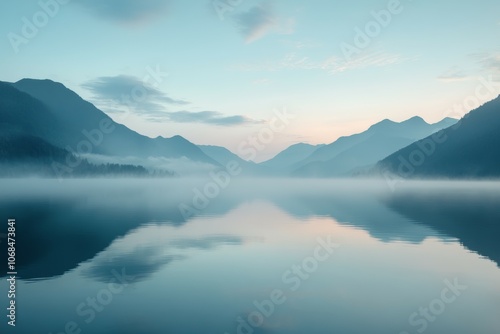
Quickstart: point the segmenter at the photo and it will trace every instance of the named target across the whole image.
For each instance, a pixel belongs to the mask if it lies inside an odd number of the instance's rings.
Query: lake
[[[488,182],[415,181],[389,185],[382,181],[346,180],[299,180],[277,179],[233,180],[225,184],[202,179],[140,180],[20,180],[0,180],[1,233],[7,233],[7,218],[16,218],[16,327],[7,326],[8,318],[2,313],[1,333],[53,334],[68,333],[110,334],[187,333],[348,333],[397,334],[430,333],[498,334],[500,329],[500,183]],[[4,276],[0,284],[0,307],[7,315],[9,284]],[[6,238],[2,238],[0,260],[7,265]]]

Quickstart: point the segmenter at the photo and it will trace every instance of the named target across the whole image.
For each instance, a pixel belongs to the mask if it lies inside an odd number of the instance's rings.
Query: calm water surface
[[[384,182],[267,180],[234,181],[212,198],[201,198],[207,180],[70,180],[62,182],[51,180],[2,180],[0,190],[1,233],[5,233],[7,218],[16,217],[18,267],[16,328],[7,326],[6,311],[2,311],[0,333],[87,333],[92,334],[223,333],[411,333],[498,334],[500,330],[500,183],[416,182],[401,184],[393,191]],[[4,276],[0,285],[0,307],[7,308],[7,283]],[[1,241],[0,262],[7,263],[5,238]],[[184,215],[178,209],[183,208],[207,207]]]

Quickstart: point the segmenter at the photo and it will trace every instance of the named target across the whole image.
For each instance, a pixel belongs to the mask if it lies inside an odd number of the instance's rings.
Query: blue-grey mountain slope
[[[0,177],[28,177],[32,176],[39,177],[85,177],[108,176],[130,176],[139,177],[151,175],[147,169],[141,166],[117,164],[94,164],[80,158],[64,149],[55,146],[38,137],[11,132],[12,133],[3,133],[0,137]],[[78,162],[70,167],[67,162],[69,160]],[[162,176],[172,175],[165,172]]]
[[[434,124],[429,124],[419,117],[414,117],[401,123],[385,120],[370,127],[367,131],[347,137],[342,137],[333,143],[320,148],[297,165],[292,175],[303,177],[326,177],[349,176],[358,170],[366,168],[375,164],[382,159],[392,153],[414,142],[440,130],[456,123],[456,119],[446,118],[439,122]]]
[[[47,80],[23,79],[11,85],[39,102],[30,99],[29,103],[33,104],[30,113],[36,115],[35,120],[26,120],[16,114],[4,103],[0,117],[0,123],[9,122],[11,126],[22,127],[28,132],[32,131],[54,145],[65,148],[68,146],[76,151],[84,140],[92,143],[91,152],[85,152],[112,156],[133,156],[145,158],[151,156],[169,158],[179,158],[184,157],[190,160],[217,165],[215,161],[207,156],[195,145],[180,136],[169,138],[158,137],[153,139],[139,134],[121,124],[115,122],[103,112],[67,88],[63,84]],[[25,103],[26,97],[14,92],[8,103],[12,104]],[[50,121],[42,120],[41,125],[36,121],[41,118]],[[102,131],[103,125],[107,131]],[[7,118],[4,114],[9,114]]]
[[[281,152],[271,159],[258,164],[271,170],[284,172],[285,171],[290,171],[292,167],[309,156],[315,151],[319,148],[325,145],[312,145],[304,143],[299,143],[290,146]]]
[[[455,125],[446,129],[439,133],[416,142],[390,155],[377,164],[377,169],[386,173],[390,173],[407,178],[415,177],[436,178],[500,178],[500,97],[497,98],[470,112]]]
[[[208,156],[217,162],[222,166],[226,166],[232,162],[236,162],[242,169],[242,175],[249,176],[253,176],[268,175],[270,170],[257,164],[253,162],[244,160],[229,150],[223,147],[218,146],[206,145],[198,145],[199,148]]]

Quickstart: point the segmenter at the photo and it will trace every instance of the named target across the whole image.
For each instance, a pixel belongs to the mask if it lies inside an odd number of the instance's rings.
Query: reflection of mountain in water
[[[124,235],[130,230],[146,222],[155,216],[148,210],[147,206],[139,207],[124,206],[117,207],[109,203],[102,205],[89,203],[88,197],[60,199],[29,199],[13,202],[3,201],[0,205],[0,212],[7,212],[17,220],[17,232],[18,240],[16,248],[19,276],[24,279],[45,278],[60,275],[76,267],[78,263],[89,259],[112,243],[114,239]],[[165,216],[172,219],[178,211],[174,208]],[[4,261],[6,252],[2,252],[0,261]]]
[[[291,214],[300,218],[315,216],[331,217],[340,223],[363,229],[373,237],[385,242],[390,242],[398,240],[411,243],[419,243],[431,236],[438,237],[443,240],[457,239],[468,249],[500,264],[500,245],[497,240],[500,230],[500,190],[485,183],[463,183],[431,182],[422,187],[418,181],[394,193],[383,191],[383,184],[375,188],[368,186],[360,188],[356,186],[335,189],[327,192],[316,187],[302,187],[300,191],[295,191],[267,194],[272,201]]]
[[[55,181],[26,181],[15,183],[10,188],[8,183],[4,189],[11,189],[10,193],[4,192],[0,193],[0,212],[16,218],[17,222],[16,232],[18,241],[16,247],[19,277],[26,279],[45,278],[60,275],[74,268],[81,262],[92,258],[119,237],[126,235],[130,230],[150,221],[162,220],[174,224],[180,224],[183,219],[176,207],[167,200],[156,199],[161,204],[154,205],[155,198],[145,196],[143,191],[130,185],[125,186],[102,180],[95,180],[94,182],[82,181],[66,181],[60,184]],[[49,192],[43,190],[49,185],[56,190]],[[6,252],[1,252],[0,260],[4,261]]]
[[[138,279],[143,279],[167,264],[180,258],[174,254],[160,254],[160,250],[140,246],[127,253],[117,253],[110,258],[108,247],[116,240],[132,233],[141,226],[155,222],[180,226],[186,222],[178,208],[179,203],[191,203],[193,191],[192,185],[170,182],[159,184],[130,183],[98,184],[105,181],[96,181],[90,185],[74,184],[77,191],[70,191],[68,186],[53,194],[47,194],[38,188],[30,190],[30,196],[18,189],[17,194],[0,194],[0,212],[6,212],[17,220],[17,260],[20,277],[24,279],[49,278],[63,274],[86,262],[84,276],[101,281],[107,281],[113,269],[120,270],[126,263],[128,268],[135,268],[130,273]],[[464,246],[499,263],[500,257],[500,248],[495,240],[499,232],[500,210],[500,195],[498,191],[486,191],[477,187],[437,191],[426,191],[415,189],[401,190],[391,195],[377,188],[361,185],[353,187],[327,183],[317,184],[290,183],[258,184],[253,181],[248,184],[235,184],[221,193],[201,214],[222,216],[246,201],[258,199],[272,202],[290,214],[302,220],[315,216],[331,217],[342,224],[365,230],[373,237],[386,242],[398,240],[411,243],[419,243],[430,236],[458,238]],[[240,245],[243,237],[228,235],[221,235],[179,240],[167,246],[179,250],[188,248],[199,249],[211,249],[223,244]],[[6,252],[1,252],[0,261],[6,261]]]
[[[172,241],[168,241],[168,244],[152,245],[143,246],[136,248],[129,252],[121,252],[117,254],[113,251],[107,249],[99,254],[90,261],[89,266],[83,270],[83,275],[101,282],[106,283],[112,281],[116,273],[120,273],[126,267],[126,275],[131,277],[132,282],[136,282],[145,279],[166,265],[176,260],[182,260],[185,256],[177,254],[180,250],[193,249],[210,250],[222,245],[239,245],[243,243],[243,238],[237,236],[227,235],[213,235],[208,237],[177,239]]]
[[[104,258],[99,254],[116,240],[127,235],[141,226],[155,222],[179,226],[186,222],[177,207],[181,201],[188,202],[192,197],[190,185],[172,182],[168,183],[169,188],[144,186],[144,181],[134,184],[129,181],[124,185],[117,179],[110,185],[108,180],[95,180],[93,181],[65,181],[61,190],[51,193],[47,193],[39,187],[33,187],[28,196],[21,190],[16,190],[10,193],[0,193],[0,212],[10,215],[1,219],[16,218],[16,232],[17,236],[16,255],[19,277],[26,280],[50,278],[61,275],[75,268],[80,264],[94,258],[99,261]],[[176,258],[167,256],[161,257],[155,256],[157,250],[145,247],[130,254],[119,254],[110,259],[96,263],[84,273],[88,276],[105,282],[113,269],[120,270],[126,262],[128,268],[135,268],[133,275],[140,280]],[[177,240],[176,249],[187,248],[209,249],[222,244],[241,244],[240,238],[232,236],[213,236],[209,238]],[[0,261],[7,262],[6,251],[0,253]],[[0,248],[6,247],[6,243],[1,243]],[[225,206],[223,214],[230,209]],[[0,232],[5,232],[6,224]]]
[[[326,197],[320,194],[299,195],[295,197],[286,199],[282,198],[275,198],[275,203],[283,209],[296,217],[303,219],[315,216],[330,217],[341,224],[346,225],[364,230],[373,237],[384,242],[390,242],[398,240],[410,243],[420,243],[426,238],[431,235],[437,235],[434,231],[417,224],[408,221],[400,215],[381,205],[377,197],[373,194],[348,193],[340,194],[336,193]]]
[[[492,260],[500,266],[500,246],[498,239],[500,232],[500,194],[499,190],[474,188],[446,189],[437,189],[430,187],[429,190],[416,192],[412,191],[399,191],[387,200],[388,207],[410,219],[417,221],[442,233],[459,239],[462,245],[475,252]]]

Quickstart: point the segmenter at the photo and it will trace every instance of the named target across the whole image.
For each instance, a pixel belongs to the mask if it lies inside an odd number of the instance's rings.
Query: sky
[[[384,119],[402,121],[418,114],[431,124],[449,115],[449,109],[473,94],[482,77],[500,81],[500,0],[389,0],[103,0],[27,0],[23,1],[1,1],[0,6],[0,81],[14,82],[24,78],[51,79],[62,83],[121,123],[140,133],[151,137],[180,135],[197,144],[224,146],[236,153],[243,142],[269,128],[277,113],[290,113],[293,118],[273,133],[272,140],[263,144],[256,161],[266,160],[291,144],[302,142],[313,144],[329,143],[341,136],[362,132],[371,125]]]

